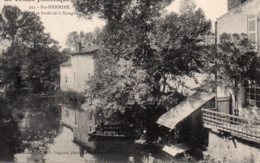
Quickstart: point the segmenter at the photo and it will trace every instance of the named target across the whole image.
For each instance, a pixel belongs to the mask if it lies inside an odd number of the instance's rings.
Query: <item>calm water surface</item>
[[[19,135],[19,150],[15,152],[9,152],[9,156],[0,158],[0,161],[23,162],[71,162],[75,163],[96,162],[128,162],[130,156],[134,156],[135,162],[174,162],[171,158],[163,153],[140,146],[135,145],[133,142],[125,141],[109,141],[87,142],[83,145],[74,142],[74,135],[72,130],[62,125],[61,121],[62,117],[60,105],[59,107],[53,99],[34,98],[28,99],[23,99],[17,102],[14,106],[13,115],[18,127]],[[151,152],[152,156],[148,156]]]

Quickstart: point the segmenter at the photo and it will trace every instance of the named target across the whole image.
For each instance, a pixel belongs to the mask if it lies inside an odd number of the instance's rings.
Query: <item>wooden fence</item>
[[[229,97],[220,97],[222,98],[218,98],[218,103],[217,107],[220,112],[228,114],[232,114],[231,98]]]

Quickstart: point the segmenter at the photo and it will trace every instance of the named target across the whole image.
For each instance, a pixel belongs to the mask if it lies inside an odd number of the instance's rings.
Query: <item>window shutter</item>
[[[248,30],[247,28],[248,36],[249,41],[250,41],[255,44],[256,42],[257,44],[257,15],[248,15],[247,24]]]
[[[256,20],[256,25],[257,39],[257,53],[259,57],[260,55],[260,14],[258,14]]]

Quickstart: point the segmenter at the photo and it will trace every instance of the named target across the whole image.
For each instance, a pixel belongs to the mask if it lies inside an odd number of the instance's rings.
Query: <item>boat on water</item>
[[[125,125],[106,125],[102,124],[98,126],[97,126],[94,131],[88,133],[91,138],[94,139],[104,139],[102,140],[109,139],[116,139],[120,140],[125,139],[133,139],[132,129],[129,127]]]

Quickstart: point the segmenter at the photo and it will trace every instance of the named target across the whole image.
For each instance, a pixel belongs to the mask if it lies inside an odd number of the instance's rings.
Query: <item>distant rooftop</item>
[[[71,56],[80,55],[91,55],[98,50],[98,46],[94,44],[90,43],[89,43],[86,45],[82,46],[81,43],[78,43],[76,50],[76,52],[71,53]],[[67,61],[60,64],[61,67],[67,67],[71,66],[71,57],[69,57],[69,59]]]
[[[65,62],[64,62],[59,65],[63,67],[67,67],[71,66],[71,59],[70,58]]]
[[[72,56],[75,55],[79,55],[90,54],[98,50],[98,46],[94,44],[90,43],[89,43],[86,45],[82,46],[81,43],[78,43],[76,50],[77,51],[71,54]]]

